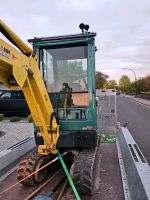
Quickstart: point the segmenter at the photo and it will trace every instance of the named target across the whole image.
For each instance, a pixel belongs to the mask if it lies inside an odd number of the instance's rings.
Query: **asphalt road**
[[[138,103],[135,101],[127,97],[121,95],[117,95],[117,115],[118,121],[120,121],[122,126],[124,125],[127,120],[129,122],[128,126],[127,126],[134,139],[140,148],[145,157],[149,164],[150,166],[150,108],[147,107]]]

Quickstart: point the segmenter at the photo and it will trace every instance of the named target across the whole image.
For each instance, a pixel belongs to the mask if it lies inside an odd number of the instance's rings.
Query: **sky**
[[[133,71],[122,68],[128,68],[135,71],[137,78],[139,78],[150,74],[150,0],[56,0],[12,0],[14,1],[6,0],[1,2],[0,9],[0,18],[16,33],[25,41],[30,38],[69,34],[80,33],[79,24],[83,22],[90,25],[90,32],[97,32],[96,45],[98,50],[96,53],[96,70],[109,75],[109,79],[115,79],[118,83],[118,81],[122,75],[128,75],[133,82],[135,78]]]

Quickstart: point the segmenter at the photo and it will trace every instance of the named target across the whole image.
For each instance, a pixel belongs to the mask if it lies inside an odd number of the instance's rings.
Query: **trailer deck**
[[[97,161],[98,166],[96,174],[97,175],[95,187],[96,189],[93,196],[81,196],[81,199],[86,200],[97,200],[95,199],[112,200],[116,199],[120,200],[124,200],[124,196],[123,191],[121,176],[120,172],[118,159],[117,152],[117,148],[115,143],[109,144],[111,143],[102,143],[100,149],[99,155],[99,159]],[[38,188],[36,187],[25,187],[20,184],[5,193],[0,196],[0,199],[11,200],[13,200],[26,199],[29,194],[34,192],[33,191]],[[5,179],[1,181],[0,188],[1,191],[9,187],[17,182],[16,175],[16,171],[14,171],[8,175]],[[67,190],[63,198],[64,199],[75,199],[69,184],[67,186]],[[50,185],[45,187],[45,188],[41,190],[40,194],[45,194],[45,195],[49,193],[51,189]],[[62,179],[66,178],[62,174],[63,178]]]
[[[150,200],[150,168],[146,160],[143,155],[138,146],[132,137],[127,127],[122,127],[116,132],[117,142],[115,143],[101,143],[98,154],[95,184],[95,188],[93,196],[81,196],[82,200],[145,200]],[[17,182],[15,169],[16,167],[16,160],[22,158],[23,154],[27,154],[27,149],[31,151],[35,146],[33,140],[35,139],[31,138],[23,142],[21,142],[12,149],[5,150],[4,155],[1,151],[0,160],[0,178],[1,182],[0,187],[0,193],[4,190]],[[19,185],[0,195],[0,199],[10,200],[14,200],[25,199],[37,189],[37,187],[26,187],[19,184]],[[74,195],[71,188],[68,183],[66,187],[66,178],[63,172],[62,175],[62,181],[61,186],[54,190],[57,194],[61,193],[61,188],[63,188],[63,195],[62,200],[71,200],[75,199]],[[47,195],[51,191],[55,189],[48,184],[46,187],[42,188],[38,194],[42,194]],[[104,109],[106,105],[102,104],[98,104],[98,111]],[[101,117],[98,112],[97,122],[99,126],[101,122]],[[103,124],[107,124],[107,119],[110,123],[110,118],[104,117],[103,120]],[[113,126],[117,126],[115,116],[112,117],[113,121]],[[52,199],[59,199],[58,196],[60,195],[55,195]],[[11,163],[6,161],[11,159]],[[29,199],[33,199],[33,195],[32,198],[27,198]],[[102,105],[102,109],[99,107]],[[116,107],[112,108],[116,110]],[[109,136],[109,133],[105,135]],[[111,107],[110,105],[110,110],[112,110]],[[56,184],[52,184],[53,186]]]

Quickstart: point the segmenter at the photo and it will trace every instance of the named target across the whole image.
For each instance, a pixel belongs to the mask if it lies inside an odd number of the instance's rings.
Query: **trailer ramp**
[[[103,134],[108,135],[106,134],[112,135],[116,135],[118,126],[117,120],[116,103],[116,90],[114,89],[98,89],[96,90],[97,102],[97,118],[99,119],[99,123],[97,123],[98,132],[101,134]]]

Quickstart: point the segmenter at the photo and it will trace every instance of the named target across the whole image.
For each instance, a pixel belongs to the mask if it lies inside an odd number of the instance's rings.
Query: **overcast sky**
[[[90,25],[90,31],[97,32],[96,45],[98,49],[96,53],[96,69],[101,71],[106,74],[109,75],[110,79],[115,79],[118,81],[121,76],[125,74],[129,76],[134,81],[134,74],[130,71],[122,69],[124,67],[130,68],[134,70],[138,78],[150,74],[150,0],[12,0],[3,0],[0,5],[0,18],[7,24],[25,41],[29,38],[44,36],[61,35],[71,33],[79,33],[80,31],[78,27],[81,22],[86,23]]]

